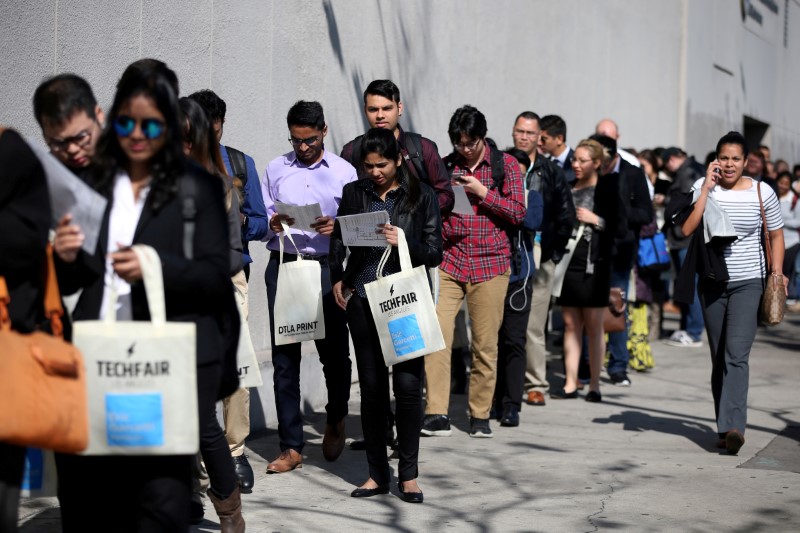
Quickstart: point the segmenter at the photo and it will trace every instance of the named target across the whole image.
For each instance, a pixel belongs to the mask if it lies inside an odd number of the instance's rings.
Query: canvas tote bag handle
[[[398,234],[398,249],[401,271],[410,271],[414,269],[411,261],[407,242],[403,231],[400,227],[396,227]],[[391,253],[393,247],[391,245],[387,245],[379,263],[376,273],[376,278],[381,279],[384,277],[382,273]]]
[[[162,265],[157,252],[151,246],[143,245],[135,245],[131,248],[135,253],[139,262],[147,299],[151,323],[158,326],[166,324],[166,311],[163,281]],[[116,314],[115,309],[118,297],[116,287],[112,284],[105,303],[106,309],[104,323],[116,323]]]
[[[279,258],[280,256],[279,264],[283,264],[284,244],[284,236],[288,237],[290,241],[294,247],[297,254],[297,261],[303,261],[302,254],[300,254],[298,249],[292,237],[288,226],[285,221],[281,220],[283,231],[279,237],[279,245],[280,251]]]

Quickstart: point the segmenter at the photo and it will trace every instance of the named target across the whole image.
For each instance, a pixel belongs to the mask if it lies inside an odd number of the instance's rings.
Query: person
[[[246,328],[249,314],[248,285],[251,265],[253,261],[249,251],[249,242],[262,240],[268,230],[268,220],[255,163],[252,157],[231,147],[219,144],[220,152],[226,176],[236,177],[241,186],[240,193],[243,199],[239,215],[242,249],[241,260],[243,264],[243,271],[232,278],[243,313],[244,324]],[[239,388],[236,392],[223,400],[223,419],[225,435],[229,446],[242,493],[251,493],[254,485],[254,474],[245,451],[245,439],[250,435],[250,391],[246,388]],[[210,121],[217,143],[221,143],[227,109],[226,102],[214,92],[208,89],[194,92],[188,97],[200,105],[205,111]]]
[[[575,218],[575,211],[570,190],[563,172],[556,163],[538,153],[539,136],[541,132],[539,115],[531,111],[524,111],[517,117],[512,132],[514,146],[527,154],[531,162],[525,180],[525,191],[538,191],[543,199],[543,215],[541,225],[533,241],[534,263],[536,267],[534,275],[529,318],[526,330],[526,368],[524,384],[527,405],[544,406],[546,402],[545,396],[550,387],[547,377],[547,356],[545,331],[551,298],[553,277],[556,264],[561,260],[572,232]]]
[[[567,143],[566,139],[567,133],[567,126],[565,121],[558,115],[546,115],[540,119],[541,132],[539,138],[538,147],[542,154],[548,156],[557,166],[563,170],[568,183],[572,184],[575,179],[572,168],[572,161],[574,157],[574,151]]]
[[[361,139],[360,156],[364,172],[369,177],[345,185],[336,217],[384,210],[390,213],[390,223],[379,225],[377,231],[386,237],[386,242],[394,248],[382,274],[389,275],[401,271],[397,249],[399,227],[404,232],[413,266],[436,267],[442,259],[442,246],[440,208],[433,189],[409,175],[399,144],[392,131],[385,128],[371,128]],[[384,247],[352,247],[345,269],[345,247],[340,226],[336,223],[331,240],[331,277],[334,295],[339,306],[346,311],[354,345],[361,392],[361,418],[370,477],[350,494],[354,497],[366,497],[388,493],[391,474],[387,453],[387,436],[384,428],[387,415],[385,398],[389,393],[388,370],[384,361],[378,334],[364,286],[377,279],[376,272],[384,252]],[[392,382],[396,405],[397,446],[399,459],[398,472],[398,488],[404,501],[419,503],[424,499],[417,481],[422,405],[423,357],[396,363],[392,368]]]
[[[543,204],[541,194],[535,190],[529,190],[526,195],[526,212],[523,224],[510,230],[508,234],[512,249],[510,278],[504,305],[503,317],[498,336],[497,378],[494,395],[493,406],[494,415],[489,418],[496,418],[503,427],[515,427],[519,425],[527,358],[525,349],[529,316],[531,310],[533,283],[536,267],[534,260],[533,237],[541,225],[543,214]],[[531,165],[530,158],[526,152],[511,147],[504,152],[515,158],[519,163],[521,175],[526,176]]]
[[[510,272],[510,245],[505,229],[521,224],[525,216],[524,188],[517,161],[486,142],[487,126],[485,116],[475,107],[467,105],[456,110],[449,123],[448,133],[455,150],[445,158],[445,166],[463,187],[469,201],[471,214],[449,213],[443,219],[443,259],[439,268],[440,286],[437,315],[446,345],[445,349],[425,356],[425,370],[427,378],[427,403],[421,433],[426,436],[449,436],[452,432],[448,415],[451,379],[451,354],[455,317],[466,297],[471,324],[472,342],[472,362],[469,391],[470,436],[478,438],[492,437],[489,417],[496,379],[498,336]]]
[[[9,295],[8,316],[13,330],[22,333],[32,333],[44,320],[44,280],[41,274],[45,261],[45,252],[51,220],[51,209],[48,189],[43,168],[33,151],[16,131],[0,126],[0,226],[3,230],[0,234],[0,277],[4,278]],[[26,450],[22,447],[0,442],[0,531],[12,533],[17,531],[19,497],[22,482]]]
[[[783,265],[783,273],[788,277],[788,294],[792,295],[796,294],[796,271],[795,266],[800,248],[800,211],[798,207],[798,195],[791,188],[791,175],[787,170],[778,175],[776,182],[784,227],[784,237],[785,253]],[[790,311],[800,310],[800,306],[796,304],[787,306]]]
[[[619,144],[620,135],[618,126],[615,121],[609,118],[606,118],[599,121],[596,125],[594,134],[608,136]],[[631,152],[631,151],[623,149],[618,146],[617,151],[618,156],[634,167],[640,167],[641,163],[639,162],[638,155]]]
[[[584,398],[589,402],[601,402],[600,376],[605,348],[603,325],[603,311],[608,306],[611,283],[611,261],[614,249],[614,239],[627,234],[626,211],[619,199],[619,174],[600,175],[600,166],[613,160],[615,152],[605,151],[602,145],[593,139],[585,139],[578,144],[572,164],[576,179],[572,189],[577,221],[572,237],[577,241],[564,271],[561,290],[556,302],[562,306],[565,325],[564,348],[565,370],[565,384],[561,390],[551,390],[550,397],[554,399],[573,399],[578,397],[578,367],[582,344],[584,328],[588,339],[590,371],[589,391]]]
[[[786,281],[782,271],[784,255],[783,225],[779,200],[771,188],[744,174],[748,150],[746,140],[740,133],[732,131],[721,137],[716,146],[717,161],[711,164],[704,177],[694,183],[695,200],[689,195],[684,196],[682,204],[691,204],[680,211],[681,203],[670,207],[671,217],[692,240],[686,271],[681,273],[676,286],[676,297],[686,302],[693,294],[695,272],[701,276],[697,287],[703,311],[712,362],[711,383],[718,434],[717,447],[726,449],[729,454],[736,455],[743,445],[747,418],[747,401],[749,382],[749,358],[758,325],[758,311],[765,275],[775,275]],[[729,218],[737,234],[736,239],[717,246],[712,241],[707,245],[703,236],[704,213],[710,199],[716,201]],[[766,270],[767,259],[761,241],[764,222],[771,242],[771,273]],[[762,221],[760,195],[766,220]]]
[[[85,173],[90,167],[94,159],[98,140],[100,136],[105,118],[102,108],[98,105],[90,85],[86,80],[74,74],[62,73],[47,79],[40,84],[34,92],[33,101],[34,116],[41,128],[43,137],[52,154],[67,167],[77,174]]]
[[[140,266],[130,244],[152,245],[161,259],[168,321],[194,321],[197,331],[197,381],[200,445],[212,481],[208,492],[220,518],[222,532],[244,531],[239,490],[225,439],[214,412],[222,380],[225,324],[239,324],[229,274],[229,236],[225,220],[223,181],[188,163],[183,153],[181,116],[176,92],[162,68],[136,62],[127,68],[118,83],[115,98],[107,117],[110,125],[98,140],[96,163],[86,182],[109,200],[100,232],[101,237],[94,255],[79,249],[83,238],[80,227],[72,224],[68,214],[58,224],[54,244],[60,286],[67,295],[82,290],[73,313],[74,320],[97,320],[114,311],[120,320],[149,320]],[[87,456],[56,454],[59,480],[58,492],[64,531],[86,531],[100,524],[117,524],[124,531],[188,531],[193,456]],[[191,180],[196,210],[192,259],[184,251],[183,205],[178,190]],[[103,303],[111,289],[120,294],[116,308],[106,309]],[[113,490],[107,490],[109,472],[125,483],[116,483]]]
[[[270,332],[274,373],[274,391],[277,409],[280,455],[267,466],[267,473],[285,473],[301,466],[304,444],[300,397],[300,383],[301,343],[275,345],[274,309],[278,279],[280,234],[283,221],[291,225],[293,221],[277,211],[276,202],[298,205],[319,203],[322,213],[309,231],[297,230],[293,232],[297,250],[288,241],[284,261],[295,261],[300,253],[304,259],[319,261],[326,337],[315,342],[323,368],[328,395],[326,426],[323,441],[323,455],[327,461],[335,461],[343,450],[345,439],[345,426],[351,382],[351,366],[346,315],[336,304],[331,288],[329,261],[330,239],[344,186],[357,179],[355,168],[342,158],[325,149],[324,139],[328,132],[322,107],[317,101],[298,101],[290,109],[287,115],[289,142],[294,149],[268,163],[262,183],[262,190],[270,225],[265,238],[270,257],[265,273],[268,300]]]

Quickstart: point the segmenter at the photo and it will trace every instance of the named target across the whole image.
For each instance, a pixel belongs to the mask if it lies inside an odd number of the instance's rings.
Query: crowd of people
[[[778,275],[787,288],[790,311],[800,311],[797,292],[800,166],[774,161],[766,147],[751,151],[740,133],[727,133],[702,165],[680,148],[622,149],[617,123],[605,118],[572,149],[562,117],[521,111],[511,128],[512,145],[502,151],[489,136],[486,115],[468,104],[454,111],[446,131],[453,148],[442,156],[434,141],[399,126],[404,109],[399,88],[390,80],[374,80],[363,91],[363,109],[370,129],[334,153],[325,144],[329,126],[319,102],[298,101],[287,112],[289,150],[271,161],[260,177],[252,157],[222,143],[227,105],[215,92],[206,89],[181,98],[177,75],[161,61],[146,58],[130,65],[121,76],[111,108],[104,112],[84,78],[63,73],[43,81],[33,96],[33,111],[51,154],[108,201],[94,254],[82,249],[86,234],[68,213],[51,228],[49,199],[41,164],[14,130],[0,130],[0,214],[6,230],[0,238],[0,272],[11,293],[10,320],[15,331],[30,332],[43,320],[41,267],[49,228],[62,294],[80,293],[71,319],[149,320],[136,243],[152,246],[161,258],[168,320],[196,323],[199,456],[90,456],[56,453],[63,529],[77,532],[111,520],[130,531],[181,531],[203,518],[202,492],[207,492],[225,532],[245,531],[240,495],[253,491],[254,476],[243,447],[250,430],[248,389],[221,392],[230,354],[247,322],[249,276],[263,268],[266,283],[279,448],[266,472],[283,475],[303,466],[304,435],[300,388],[301,342],[279,342],[274,324],[281,266],[298,260],[318,263],[325,338],[315,338],[328,398],[322,450],[325,460],[336,461],[344,449],[351,379],[350,338],[359,375],[363,439],[350,444],[366,451],[368,477],[350,495],[363,498],[388,493],[392,476],[387,447],[398,451],[398,492],[407,503],[423,503],[418,470],[420,437],[450,437],[450,398],[459,379],[468,379],[469,437],[492,438],[492,421],[510,429],[519,425],[522,405],[545,406],[548,400],[583,399],[602,403],[602,372],[614,386],[631,386],[629,370],[646,371],[654,367],[650,342],[659,339],[674,347],[702,347],[704,329],[712,358],[711,382],[721,448],[735,455],[744,443],[749,353],[756,333],[758,308],[765,276]],[[445,348],[387,367],[366,286],[382,276],[401,272],[400,246],[406,246],[413,266],[426,268]],[[14,531],[25,450],[0,442],[1,530]],[[387,211],[390,222],[374,227],[381,240],[372,247],[347,245],[338,217]],[[721,206],[736,233],[722,240],[707,239],[709,205]],[[547,336],[562,338],[564,381],[551,388]],[[309,227],[297,228],[285,207],[318,204],[321,213]],[[627,306],[616,326],[608,325],[614,293]],[[249,248],[266,242],[268,264],[254,265]],[[458,375],[465,328],[468,340],[468,378]],[[671,333],[663,328],[664,313],[679,312],[681,328]],[[126,481],[111,491],[95,491],[109,473]],[[770,258],[762,248],[762,221],[772,243]],[[223,400],[223,425],[216,418],[216,401]],[[117,305],[104,305],[114,293]]]

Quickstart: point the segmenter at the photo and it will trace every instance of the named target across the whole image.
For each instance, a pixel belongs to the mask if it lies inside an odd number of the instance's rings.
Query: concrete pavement
[[[494,439],[470,439],[467,434],[466,397],[453,395],[451,406],[453,436],[421,439],[419,483],[425,494],[424,505],[403,503],[394,485],[390,495],[354,500],[348,493],[368,477],[365,453],[346,449],[339,460],[330,464],[323,459],[320,446],[325,414],[308,415],[304,468],[286,474],[266,475],[266,464],[278,454],[277,432],[269,428],[248,441],[250,461],[256,472],[255,493],[243,496],[245,518],[250,532],[361,531],[676,531],[797,531],[800,527],[800,407],[796,386],[800,373],[800,315],[790,315],[780,327],[759,332],[751,357],[749,420],[745,444],[737,457],[715,450],[716,431],[709,383],[710,362],[707,348],[674,348],[655,341],[653,347],[657,368],[645,374],[631,374],[633,386],[624,389],[603,383],[603,404],[592,404],[581,400],[549,400],[544,407],[523,406],[520,428],[503,428],[493,422]],[[58,531],[58,511],[52,498],[24,503],[22,532]],[[360,436],[358,385],[354,385],[347,431],[349,436]],[[206,506],[206,521],[194,531],[219,531],[212,506]],[[560,384],[560,363],[553,361],[554,383]]]

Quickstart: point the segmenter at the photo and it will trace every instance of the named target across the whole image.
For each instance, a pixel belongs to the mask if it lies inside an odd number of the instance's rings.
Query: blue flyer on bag
[[[24,473],[21,488],[23,490],[33,491],[42,490],[44,483],[44,455],[42,450],[37,448],[28,448],[26,451]]]
[[[164,444],[164,431],[162,403],[162,395],[158,393],[146,393],[124,394],[107,393],[106,398],[106,425],[108,445],[113,446],[127,447],[160,446]]]
[[[425,348],[425,343],[418,324],[416,314],[413,314],[388,321],[388,326],[395,352],[398,357],[412,353]]]

